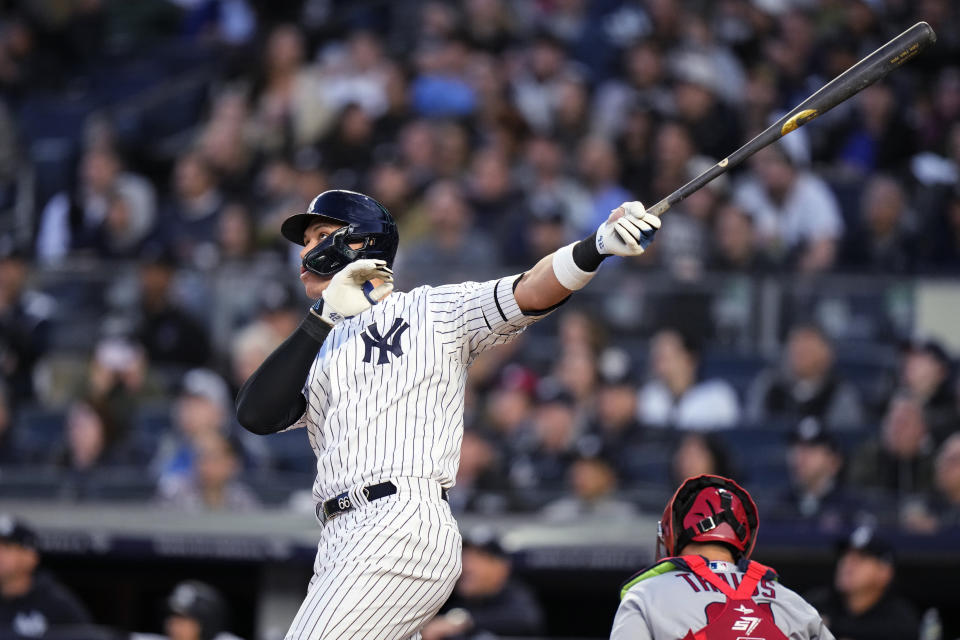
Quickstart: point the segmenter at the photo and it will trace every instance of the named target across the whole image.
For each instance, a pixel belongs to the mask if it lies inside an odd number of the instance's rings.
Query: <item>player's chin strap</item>
[[[747,532],[745,525],[736,519],[732,507],[732,494],[724,490],[721,494],[721,507],[719,512],[702,519],[691,526],[683,530],[682,537],[685,541],[691,541],[695,536],[704,534],[716,528],[725,523],[731,526],[738,539],[743,540]],[[685,545],[681,543],[680,548]]]

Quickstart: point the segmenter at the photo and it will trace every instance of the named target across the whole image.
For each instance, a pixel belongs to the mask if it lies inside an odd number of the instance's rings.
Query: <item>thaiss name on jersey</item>
[[[708,591],[719,592],[719,589],[708,582],[704,579],[694,574],[685,572],[675,574],[677,578],[683,579],[694,592]],[[776,599],[776,592],[773,581],[765,580],[761,580],[751,597],[755,597],[759,596],[772,599]],[[720,573],[715,574],[721,579],[735,589],[739,586],[740,578],[738,574],[734,573]]]

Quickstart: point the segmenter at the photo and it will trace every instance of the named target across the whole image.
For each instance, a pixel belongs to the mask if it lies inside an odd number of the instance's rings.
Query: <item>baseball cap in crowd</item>
[[[534,396],[538,385],[537,375],[528,368],[516,363],[510,363],[503,368],[499,375],[497,383],[497,389],[503,391],[519,391],[525,393],[529,396]]]
[[[810,445],[824,445],[835,451],[839,451],[839,446],[835,437],[828,431],[820,420],[812,416],[807,416],[800,420],[789,434],[789,445],[801,444]]]
[[[842,555],[851,550],[855,550],[863,554],[871,556],[889,564],[893,564],[895,560],[895,554],[894,549],[890,543],[878,535],[873,527],[868,525],[862,525],[853,530],[849,536],[838,541],[837,546],[838,555]]]
[[[37,549],[37,537],[34,531],[23,522],[8,514],[0,514],[0,542],[4,542],[10,544],[15,544],[28,549]]]
[[[495,531],[489,527],[481,526],[471,529],[463,534],[463,548],[482,551],[490,555],[502,558],[507,558],[510,556],[503,547]]]
[[[630,385],[634,383],[633,363],[627,351],[617,347],[609,347],[602,352],[598,360],[598,376],[601,383],[606,386]]]
[[[577,403],[574,397],[557,379],[548,377],[543,379],[538,383],[536,391],[536,402],[541,405],[552,404],[560,404],[572,407]]]
[[[196,368],[190,370],[184,375],[179,394],[204,398],[222,407],[228,407],[231,403],[230,393],[226,384],[218,374],[211,370],[203,368]]]
[[[219,593],[212,587],[202,582],[191,580],[178,583],[166,601],[170,614],[193,619],[200,623],[202,639],[213,638],[225,628],[227,614],[225,602]]]

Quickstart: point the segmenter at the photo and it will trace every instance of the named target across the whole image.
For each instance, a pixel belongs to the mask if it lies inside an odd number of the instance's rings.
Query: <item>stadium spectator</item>
[[[505,260],[510,264],[519,264],[533,261],[537,255],[547,255],[567,244],[570,236],[568,221],[570,216],[563,201],[556,199],[551,195],[545,194],[533,198],[524,205],[527,210],[524,234],[517,234],[516,248],[508,246],[504,248]]]
[[[471,52],[469,42],[459,33],[454,33],[442,39],[423,46],[418,50],[415,56],[418,72],[410,87],[412,108],[419,115],[431,118],[464,118],[472,115],[477,108],[477,95],[468,78],[467,68]]]
[[[208,369],[192,369],[184,374],[178,394],[173,404],[172,412],[175,431],[164,435],[152,463],[162,485],[167,481],[185,476],[194,468],[197,448],[202,438],[211,434],[225,434],[228,429],[228,413],[233,406],[227,385],[216,373]]]
[[[849,268],[870,273],[886,273],[904,275],[913,273],[919,254],[917,239],[911,227],[911,215],[907,208],[906,194],[897,180],[890,176],[876,175],[867,182],[860,203],[858,227],[846,236],[843,263]]]
[[[808,273],[828,270],[833,266],[844,229],[839,207],[835,197],[823,179],[804,167],[799,153],[791,152],[784,142],[779,142],[757,152],[749,161],[751,171],[743,181],[734,187],[734,200],[754,218],[759,236],[770,254],[781,263],[791,265],[798,271]]]
[[[558,143],[547,135],[533,134],[526,143],[523,153],[523,162],[524,186],[531,200],[548,199],[561,203],[569,225],[576,228],[587,227],[592,213],[590,197],[583,184],[564,173],[564,153]]]
[[[734,62],[735,74],[723,73],[720,69],[723,60],[709,56],[705,53],[688,50],[674,55],[671,61],[674,79],[672,95],[676,116],[686,127],[697,144],[698,150],[705,155],[714,158],[723,158],[742,143],[743,135],[740,130],[739,122],[731,109],[721,98],[724,91],[730,91],[738,82],[742,84],[742,73],[738,63]],[[725,122],[728,126],[719,127],[715,125],[719,121]],[[708,34],[710,29],[702,28]]]
[[[133,459],[128,442],[112,442],[108,440],[107,429],[103,417],[90,405],[83,401],[74,401],[66,414],[63,441],[59,446],[55,446],[52,461],[55,465],[65,470],[73,477],[72,484],[78,485],[73,490],[83,495],[84,491],[80,485],[98,470],[110,467],[131,464]]]
[[[952,384],[952,358],[940,342],[932,339],[914,341],[906,346],[901,364],[900,379],[901,385],[922,404],[926,422],[934,441],[940,442],[960,426],[960,414],[958,414],[958,398]]]
[[[820,613],[824,622],[837,638],[848,638],[852,640],[917,640],[919,627],[919,620],[913,605],[894,593],[895,560],[893,547],[870,527],[860,526],[838,544],[838,558],[832,587],[819,589],[809,594],[807,599]]]
[[[216,233],[216,241],[219,257],[219,263],[227,266],[251,264],[254,260],[257,248],[256,227],[254,218],[248,206],[240,201],[231,201],[226,203],[221,213]]]
[[[390,73],[389,64],[384,54],[382,44],[376,34],[368,30],[358,29],[350,33],[343,44],[328,47],[323,53],[323,63],[320,69],[321,92],[324,100],[331,109],[340,112],[352,104],[360,108],[369,117],[375,119],[385,114],[388,108],[387,87]]]
[[[834,347],[821,327],[811,322],[799,322],[792,326],[788,335],[780,367],[763,370],[752,384],[747,396],[747,418],[752,423],[760,425],[770,421],[784,421],[795,422],[806,416],[814,416],[830,429],[854,428],[864,422],[864,413],[858,392],[854,386],[843,379],[834,367]]]
[[[533,421],[534,403],[537,385],[537,377],[531,370],[517,363],[508,363],[501,369],[495,382],[486,394],[483,419],[483,424],[497,442],[497,447],[511,455],[522,450],[528,445],[533,437]]]
[[[462,558],[463,569],[450,600],[441,608],[442,613],[428,623],[421,631],[423,640],[441,640],[451,638],[466,640],[479,640],[493,636],[527,636],[542,633],[544,622],[543,611],[530,588],[512,575],[512,564],[509,556],[493,532],[485,528],[471,530],[464,536]]]
[[[934,466],[934,491],[912,508],[904,510],[902,523],[906,529],[919,533],[930,533],[940,530],[953,530],[960,529],[960,433],[955,433],[946,439],[937,451]]]
[[[35,245],[37,258],[43,263],[57,263],[77,251],[95,249],[98,233],[107,224],[105,231],[117,232],[118,211],[113,212],[114,219],[110,220],[111,198],[121,197],[127,208],[126,214],[129,218],[127,234],[141,238],[153,227],[156,204],[155,190],[152,184],[143,177],[124,170],[123,162],[116,151],[108,147],[96,146],[86,150],[81,160],[76,190],[56,193],[44,207],[40,215]]]
[[[31,270],[25,251],[20,247],[15,246],[10,236],[0,237],[0,353],[4,354],[0,362],[0,374],[9,390],[12,404],[34,398],[34,367],[47,351],[49,344],[52,318],[56,310],[56,304],[50,296],[27,287]]]
[[[497,251],[491,239],[484,233],[473,228],[473,215],[461,189],[454,181],[435,182],[425,194],[425,212],[428,222],[428,234],[405,250],[401,249],[397,258],[397,273],[433,274],[433,279],[440,278],[446,282],[460,274],[470,273],[475,277],[492,268],[497,261]]]
[[[577,165],[580,178],[588,191],[590,202],[590,212],[582,230],[594,229],[605,220],[620,203],[628,200],[632,197],[620,183],[620,169],[615,147],[607,140],[597,137],[586,137],[579,145],[577,151]]]
[[[774,265],[760,249],[760,243],[753,218],[741,207],[733,202],[722,202],[717,209],[712,230],[713,238],[713,250],[709,266],[713,269],[722,272],[737,272],[759,274],[772,272]]]
[[[538,383],[536,403],[533,419],[533,438],[525,450],[514,456],[510,463],[510,479],[520,489],[532,489],[548,494],[557,494],[561,492],[570,466],[576,456],[576,444],[579,428],[577,421],[576,406],[574,397],[554,379],[546,378]]]
[[[474,513],[488,515],[503,513],[515,507],[516,500],[512,492],[500,452],[495,447],[491,439],[474,429],[466,429],[464,433],[461,448],[461,455],[456,477],[456,491],[450,493],[449,498],[451,509],[456,513]]]
[[[877,489],[889,492],[901,498],[911,498],[929,491],[933,482],[933,445],[921,404],[916,398],[902,394],[891,400],[882,422],[880,435],[862,444],[854,454],[851,464],[851,481],[861,488]]]
[[[508,229],[514,228],[520,224],[526,214],[521,195],[514,187],[509,170],[510,166],[509,158],[493,146],[475,151],[465,182],[466,197],[475,215],[477,226],[500,237],[506,237]]]
[[[348,104],[339,112],[331,130],[320,145],[320,153],[324,167],[329,173],[331,182],[343,188],[357,189],[364,184],[368,172],[373,162],[374,132],[374,122],[369,114],[358,104]]]
[[[173,284],[176,273],[176,261],[172,252],[162,245],[150,244],[141,252],[139,263],[139,307],[136,319],[136,337],[147,351],[148,357],[152,363],[168,367],[183,367],[206,364],[210,356],[209,338],[204,327],[176,301]]]
[[[638,465],[638,455],[646,449],[652,439],[649,433],[644,431],[637,417],[637,390],[636,377],[629,354],[620,348],[610,347],[601,353],[597,362],[599,383],[586,431],[599,441],[601,450],[609,457],[617,474],[626,486],[632,485],[643,471]]]
[[[707,430],[734,427],[740,419],[740,407],[736,393],[729,384],[720,379],[698,380],[699,349],[689,337],[673,329],[665,329],[658,332],[651,341],[650,353],[651,379],[640,388],[638,399],[638,416],[645,426],[686,430]]]
[[[706,474],[730,477],[734,470],[729,451],[722,441],[715,434],[699,432],[690,432],[682,435],[676,444],[670,459],[669,472],[670,476],[669,481],[680,484],[688,478]]]
[[[116,445],[129,445],[138,410],[146,403],[162,399],[164,395],[159,382],[151,376],[151,370],[142,346],[125,337],[119,336],[109,336],[100,340],[96,345],[90,362],[87,379],[86,400],[104,421],[105,446],[109,449]]]
[[[159,485],[159,496],[162,506],[188,512],[202,512],[217,511],[233,513],[250,511],[259,507],[259,501],[250,488],[241,481],[240,476],[243,468],[241,445],[236,441],[217,432],[210,432],[199,435],[193,444],[192,468],[182,475]]]
[[[609,459],[611,455],[596,448],[591,442],[580,448],[568,471],[567,484],[570,490],[570,494],[549,503],[540,510],[540,515],[546,522],[558,524],[575,524],[590,520],[607,523],[631,519],[636,514],[636,510],[632,504],[617,497],[616,492],[619,486],[618,474]]]
[[[559,98],[559,87],[569,63],[563,43],[547,32],[541,31],[536,34],[526,49],[525,64],[521,71],[515,75],[512,84],[513,101],[531,128],[537,133],[549,135],[552,131]]]
[[[281,24],[274,27],[268,35],[258,89],[254,98],[255,105],[250,127],[256,134],[255,144],[258,149],[269,154],[292,151],[319,141],[332,125],[336,114],[336,108],[323,99],[322,81],[316,68],[305,62],[308,56],[303,35],[298,27],[292,24]]]
[[[246,92],[239,89],[227,89],[219,93],[214,99],[209,118],[197,141],[197,151],[216,173],[223,191],[230,197],[242,197],[248,187],[249,182],[253,177],[255,166],[250,129],[246,126],[250,116]]]
[[[844,459],[836,438],[815,417],[806,417],[799,422],[790,434],[786,460],[790,486],[780,497],[778,509],[772,510],[782,518],[815,523],[818,528],[825,530],[837,530],[848,522],[855,511],[856,502],[843,485],[842,475]]]
[[[882,82],[871,85],[856,95],[853,101],[854,105],[847,118],[837,123],[829,135],[824,137],[830,141],[828,153],[834,164],[843,170],[865,176],[877,171],[899,171],[905,167],[907,158],[914,154],[917,135],[898,106],[897,97],[891,85]]]
[[[658,113],[669,113],[672,109],[672,96],[665,86],[664,78],[665,72],[662,50],[653,39],[646,39],[635,43],[625,49],[623,56],[624,76],[616,76],[601,84],[596,93],[592,108],[593,116],[592,130],[606,138],[611,139],[622,133],[624,124],[638,107]]]
[[[219,186],[219,180],[209,162],[198,152],[188,152],[178,158],[174,168],[172,197],[161,207],[162,225],[152,239],[171,247],[179,264],[202,270],[213,268],[220,259],[217,248],[218,229],[220,214],[225,204],[225,198]]]
[[[106,211],[102,222],[91,230],[89,244],[95,256],[105,261],[130,260],[137,256],[154,223],[152,212],[138,206],[138,193],[128,185],[119,184],[106,195]]]
[[[42,637],[48,633],[69,633],[68,628],[73,627],[79,635],[80,627],[91,623],[91,618],[83,605],[71,592],[48,573],[38,569],[40,558],[37,536],[27,524],[6,514],[0,514],[0,629],[19,638],[33,638]]]

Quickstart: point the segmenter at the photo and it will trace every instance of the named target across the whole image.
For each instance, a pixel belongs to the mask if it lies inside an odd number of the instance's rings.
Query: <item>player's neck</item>
[[[700,543],[694,542],[685,546],[682,551],[682,555],[699,555],[705,557],[708,561],[715,562],[721,562],[736,563],[733,555],[729,549],[723,545],[710,543]]]
[[[0,595],[8,599],[22,596],[29,592],[32,587],[33,582],[33,578],[32,574],[28,573],[9,578],[0,584]]]

